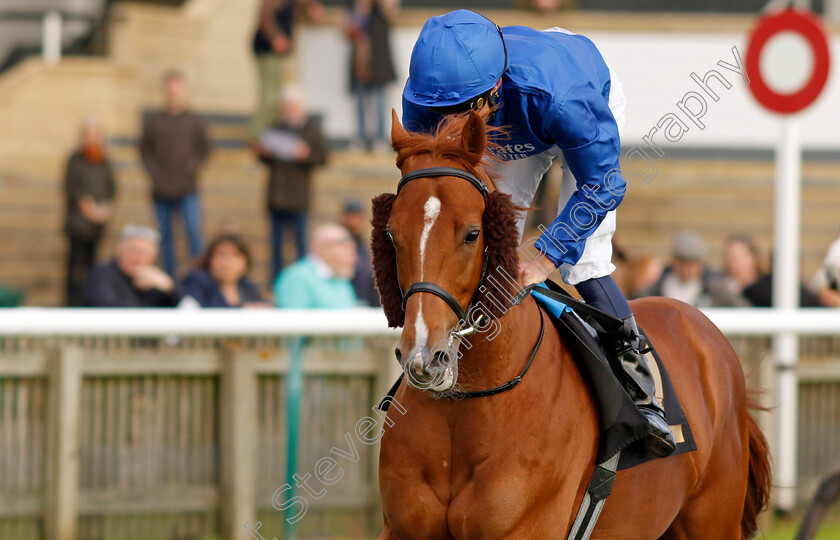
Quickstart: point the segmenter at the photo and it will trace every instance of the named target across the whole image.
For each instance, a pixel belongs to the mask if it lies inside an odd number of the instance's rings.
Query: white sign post
[[[828,41],[818,19],[810,12],[788,8],[782,11],[761,17],[751,34],[747,51],[746,67],[750,80],[749,88],[760,104],[772,112],[785,115],[781,120],[781,134],[776,153],[776,169],[774,201],[773,307],[784,310],[798,309],[800,298],[801,177],[801,157],[802,149],[799,119],[794,115],[815,101],[823,88],[828,76],[829,64]],[[774,490],[776,507],[783,510],[792,510],[796,501],[797,471],[797,438],[798,384],[797,369],[799,346],[796,333],[781,332],[773,336],[773,356],[778,374],[776,391],[777,405],[774,411],[777,437],[771,438],[775,467]]]
[[[799,307],[801,208],[801,141],[799,121],[794,116],[781,120],[781,137],[776,152],[776,168],[774,209],[773,305],[777,308],[791,310]],[[796,498],[798,379],[796,369],[799,351],[799,343],[796,333],[785,332],[774,335],[772,342],[773,357],[778,371],[778,388],[777,431],[779,438],[776,448],[775,494],[777,507],[788,510],[793,508]]]

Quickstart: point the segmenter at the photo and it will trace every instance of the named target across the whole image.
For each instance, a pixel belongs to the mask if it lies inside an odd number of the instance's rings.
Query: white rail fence
[[[398,330],[388,329],[382,310],[101,310],[22,308],[0,311],[0,537],[64,539],[68,530],[91,539],[189,537],[220,533],[226,538],[246,538],[243,521],[261,519],[265,538],[281,533],[284,515],[271,508],[271,492],[285,482],[285,380],[291,360],[285,345],[292,336],[308,336],[311,343],[304,356],[305,387],[301,411],[300,470],[308,471],[333,445],[343,445],[343,437],[385,391],[397,375],[393,349]],[[777,503],[785,506],[807,495],[819,476],[840,465],[840,312],[831,310],[716,309],[705,312],[730,338],[751,377],[750,384],[768,389],[762,401],[775,409],[759,416],[776,455]],[[302,533],[357,535],[371,534],[377,526],[376,453],[372,447],[344,483],[313,507],[313,516],[302,522]],[[771,338],[782,332],[800,336],[799,358],[772,359]],[[229,458],[240,455],[257,456],[252,460]],[[184,515],[173,522],[173,510]]]

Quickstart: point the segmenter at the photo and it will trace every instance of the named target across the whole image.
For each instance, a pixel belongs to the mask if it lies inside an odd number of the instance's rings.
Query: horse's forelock
[[[412,132],[410,136],[399,141],[394,141],[394,149],[397,153],[397,167],[402,170],[405,163],[409,158],[423,154],[431,154],[434,162],[445,160],[473,174],[479,174],[479,167],[484,159],[497,161],[495,149],[501,148],[497,141],[505,137],[507,133],[506,129],[484,124],[487,141],[485,152],[480,154],[467,151],[461,141],[461,135],[469,117],[467,114],[446,116],[438,125],[434,133]],[[482,113],[482,119],[486,120],[487,114]]]

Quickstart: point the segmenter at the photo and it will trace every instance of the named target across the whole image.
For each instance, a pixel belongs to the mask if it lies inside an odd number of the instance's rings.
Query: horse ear
[[[470,110],[462,130],[461,139],[463,147],[470,153],[476,155],[479,159],[483,156],[487,143],[486,128],[483,119],[476,111]]]
[[[396,111],[392,107],[392,119],[391,138],[392,146],[395,150],[401,146],[406,139],[410,138],[410,136],[401,123]]]
[[[395,248],[387,236],[385,229],[389,219],[393,203],[396,198],[396,194],[384,193],[372,199],[372,214],[371,251],[375,282],[386,317],[390,327],[400,327],[404,325],[404,312],[402,308],[402,297],[397,276]]]

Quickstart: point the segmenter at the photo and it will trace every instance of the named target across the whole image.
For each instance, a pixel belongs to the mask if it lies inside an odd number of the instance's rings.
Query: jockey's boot
[[[647,418],[652,433],[643,441],[649,452],[663,458],[673,453],[676,447],[676,440],[665,418],[664,410],[655,395],[656,387],[648,362],[655,362],[652,345],[638,330],[633,316],[624,319],[624,324],[616,351],[616,357],[624,376],[617,374],[625,389],[643,415]]]
[[[675,450],[676,445],[675,438],[664,416],[664,411],[655,396],[655,385],[648,361],[654,361],[652,354],[652,346],[637,328],[630,306],[623,294],[610,276],[588,279],[574,286],[587,303],[624,321],[624,326],[607,338],[605,345],[612,342],[618,366],[613,366],[615,374],[642,414],[647,418],[652,434],[643,441],[645,445],[651,453],[661,457],[669,455]]]

